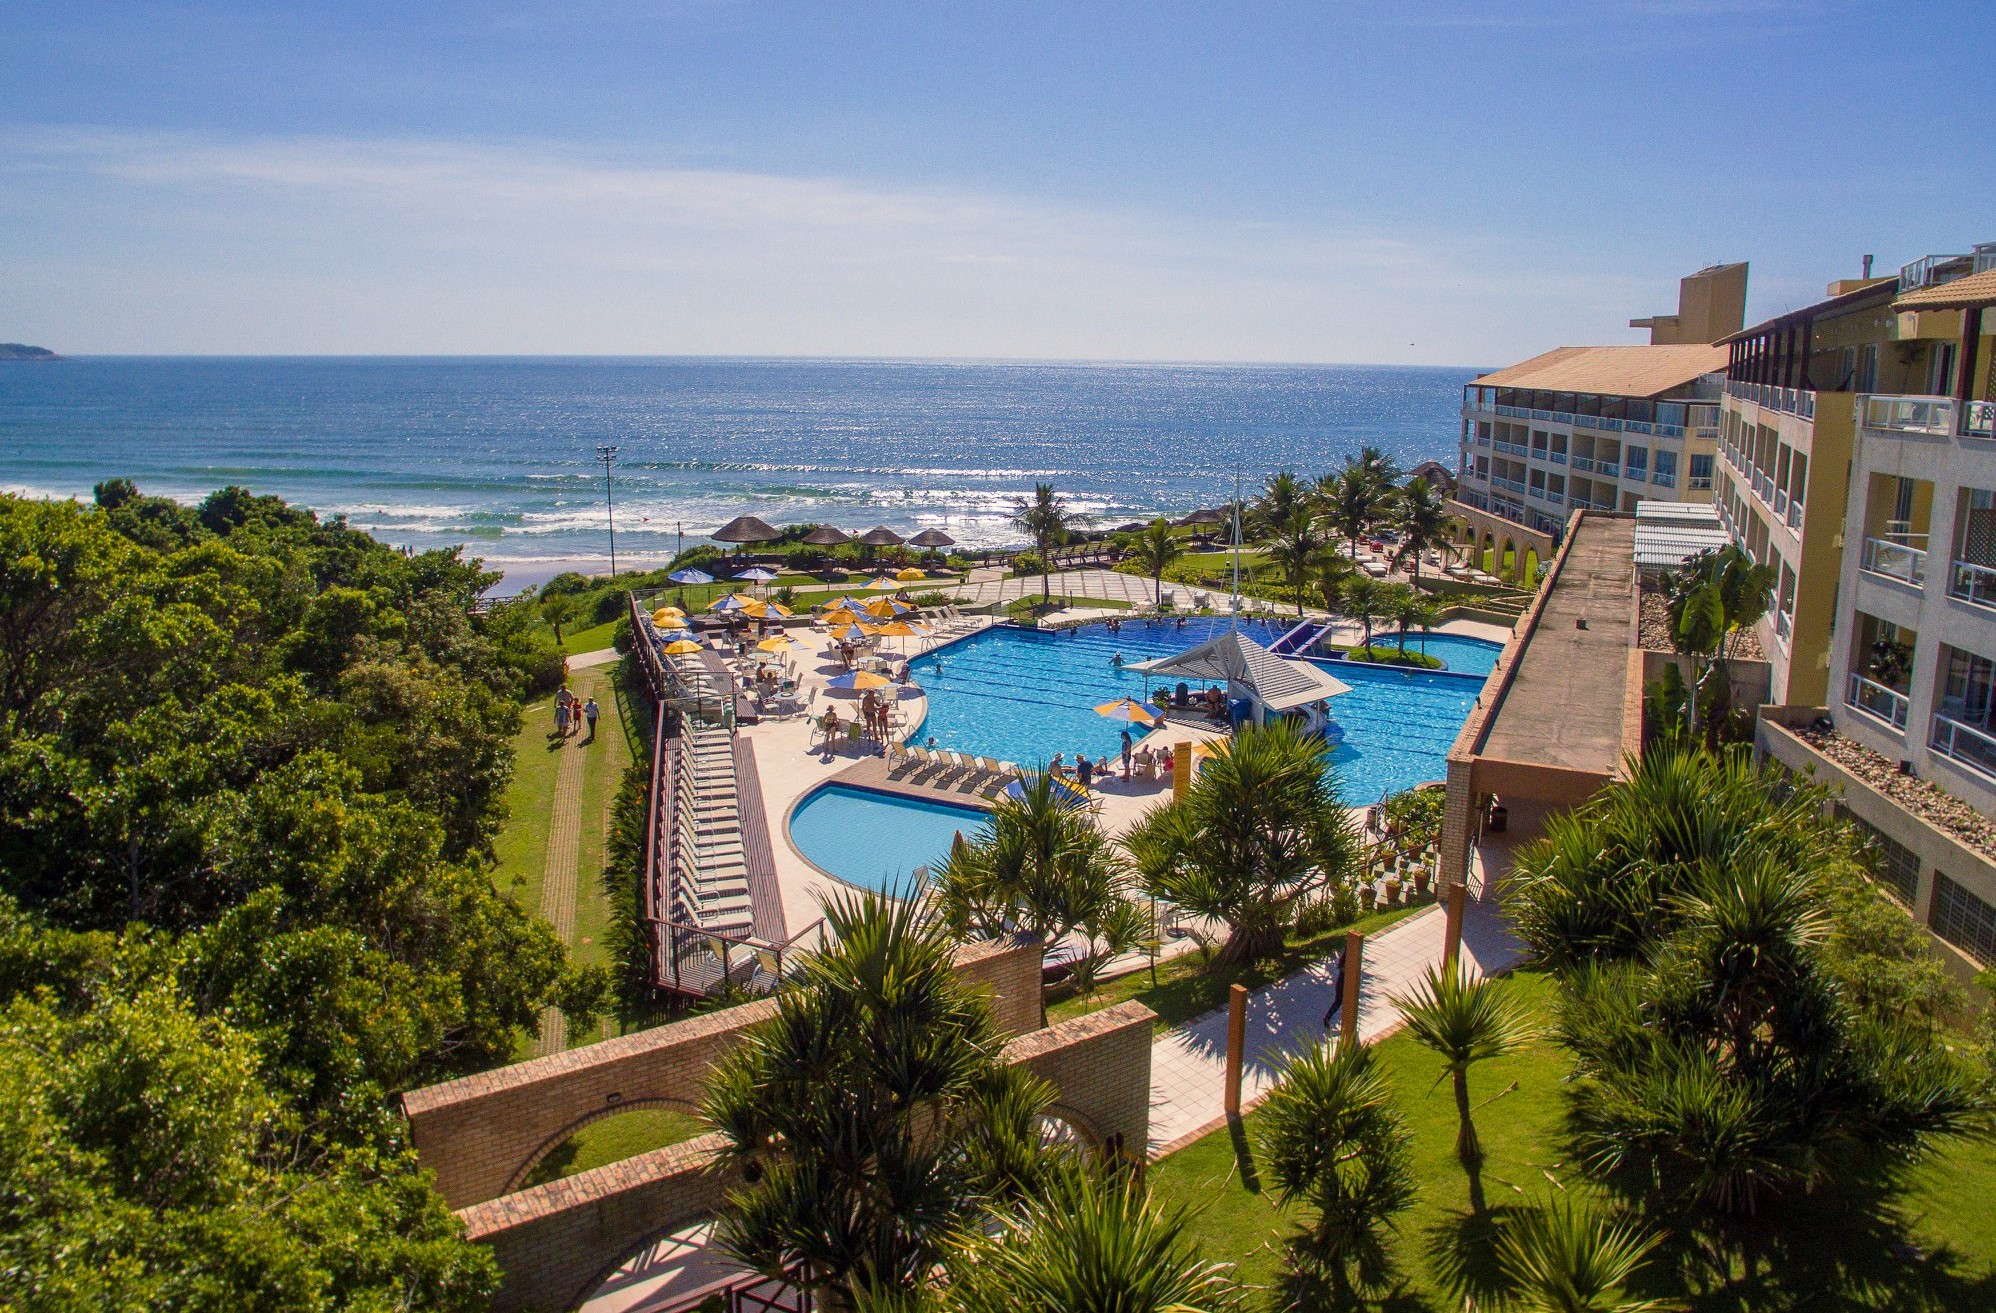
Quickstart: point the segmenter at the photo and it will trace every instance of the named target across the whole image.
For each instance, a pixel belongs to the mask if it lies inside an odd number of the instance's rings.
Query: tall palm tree
[[[1156,1203],[1133,1172],[1074,1167],[1054,1172],[1038,1196],[1000,1213],[993,1229],[971,1235],[947,1264],[948,1280],[933,1301],[938,1313],[1233,1313],[1246,1307],[1245,1293],[1224,1265],[1205,1260],[1190,1232],[1190,1212]]]
[[[1313,1045],[1286,1060],[1257,1117],[1260,1143],[1277,1198],[1283,1205],[1302,1204],[1307,1218],[1288,1239],[1290,1307],[1350,1307],[1355,1293],[1380,1289],[1388,1279],[1387,1230],[1393,1217],[1412,1205],[1416,1196],[1410,1150],[1411,1138],[1369,1044]]]
[[[1012,523],[1033,541],[1040,561],[1043,587],[1043,601],[1050,600],[1050,551],[1065,541],[1069,533],[1084,523],[1085,517],[1071,510],[1065,501],[1058,496],[1051,483],[1037,483],[1031,499],[1017,499],[1013,506]]]
[[[1333,524],[1347,540],[1352,553],[1356,555],[1357,542],[1378,519],[1384,506],[1386,492],[1367,469],[1354,462],[1348,462],[1344,469],[1334,476],[1328,474],[1319,486],[1319,496]]]
[[[1411,563],[1414,579],[1419,580],[1422,556],[1432,548],[1448,546],[1450,519],[1433,487],[1426,478],[1415,476],[1401,490],[1396,500],[1394,523],[1401,536],[1396,561],[1401,564]]]
[[[1255,528],[1264,536],[1276,535],[1298,507],[1307,499],[1302,483],[1292,470],[1281,470],[1269,477],[1262,493],[1254,505],[1251,521]]]
[[[1052,1091],[998,1060],[1002,1044],[983,998],[954,973],[952,939],[921,898],[854,892],[825,902],[829,948],[804,960],[802,981],[777,995],[775,1015],[752,1028],[711,1070],[701,1112],[726,1137],[720,1160],[746,1183],[728,1194],[720,1215],[720,1243],[753,1271],[812,1287],[829,1306],[847,1308],[864,1292],[905,1293],[917,1288],[990,1199],[1029,1190],[1040,1153],[1012,1141],[1034,1132]]]
[[[1489,977],[1471,976],[1461,964],[1446,972],[1434,965],[1408,994],[1394,998],[1415,1041],[1439,1055],[1445,1063],[1444,1076],[1452,1080],[1459,1121],[1456,1154],[1473,1173],[1482,1158],[1469,1100],[1468,1071],[1477,1062],[1511,1053],[1529,1042],[1534,1035],[1524,1015],[1502,982]]]
[[[1398,641],[1401,652],[1406,652],[1406,640],[1410,629],[1420,629],[1423,635],[1422,651],[1425,652],[1425,634],[1440,622],[1441,610],[1434,600],[1411,586],[1401,585],[1392,590],[1390,618],[1398,627]]]
[[[930,894],[936,914],[961,938],[994,939],[1025,932],[1052,946],[1078,937],[1082,949],[1069,965],[1072,976],[1086,990],[1100,965],[1139,946],[1147,931],[1146,907],[1137,900],[1131,870],[1090,813],[1072,806],[1067,794],[1048,773],[1026,776],[1019,798],[1001,797],[976,835],[956,845],[934,875]]]
[[[1324,767],[1321,744],[1287,718],[1265,725],[1244,724],[1231,740],[1223,741],[1183,797],[1154,806],[1122,840],[1150,892],[1192,913],[1225,923],[1229,933],[1218,957],[1225,962],[1255,961],[1279,949],[1308,893],[1342,878],[1356,863],[1358,841],[1340,799],[1333,772]]]
[[[1324,609],[1334,616],[1348,614],[1344,609],[1346,604],[1345,591],[1350,581],[1359,576],[1358,567],[1351,558],[1334,552],[1325,552],[1317,562],[1315,584]]]
[[[1153,602],[1161,602],[1161,578],[1165,570],[1183,554],[1184,546],[1168,520],[1161,516],[1154,519],[1137,537],[1134,547],[1138,560],[1153,579]]]
[[[1296,605],[1298,618],[1303,615],[1305,594],[1314,572],[1329,546],[1317,525],[1317,516],[1310,507],[1299,502],[1292,506],[1286,518],[1273,526],[1273,537],[1267,549],[1268,556],[1281,572]]]
[[[1363,445],[1355,457],[1348,458],[1348,463],[1360,469],[1384,493],[1390,493],[1399,480],[1399,469],[1395,460],[1377,445]]]

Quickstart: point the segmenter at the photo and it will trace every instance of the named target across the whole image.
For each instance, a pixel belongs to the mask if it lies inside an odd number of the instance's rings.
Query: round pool
[[[906,797],[831,783],[809,793],[792,811],[787,825],[792,843],[810,862],[833,876],[865,889],[884,890],[908,883],[921,870],[945,860],[957,833],[970,837],[984,822],[987,814],[980,809]]]

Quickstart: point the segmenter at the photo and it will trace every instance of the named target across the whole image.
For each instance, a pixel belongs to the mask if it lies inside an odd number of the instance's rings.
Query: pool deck
[[[939,766],[906,762],[892,762],[876,756],[860,760],[832,778],[833,783],[885,793],[921,801],[938,802],[987,809],[1004,788],[1004,781],[995,776],[973,771],[955,771]]]

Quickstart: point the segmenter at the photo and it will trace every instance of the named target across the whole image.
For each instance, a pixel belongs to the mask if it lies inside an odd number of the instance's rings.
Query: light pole
[[[606,512],[608,519],[611,574],[613,580],[617,572],[615,553],[614,526],[614,510],[612,492],[612,466],[620,447],[614,445],[605,445],[599,444],[596,449],[596,459],[604,465],[605,470]]]

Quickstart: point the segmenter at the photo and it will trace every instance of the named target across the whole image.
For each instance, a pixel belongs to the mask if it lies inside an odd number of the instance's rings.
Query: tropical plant
[[[935,912],[959,937],[984,940],[1025,933],[1072,954],[1067,960],[1072,981],[1086,993],[1102,964],[1141,945],[1149,932],[1147,906],[1137,898],[1131,869],[1089,812],[1073,805],[1067,792],[1049,773],[1034,773],[1022,779],[1021,797],[1001,796],[976,834],[956,844],[932,877],[931,896]]]
[[[1352,553],[1356,555],[1358,541],[1382,515],[1390,488],[1382,486],[1375,473],[1354,461],[1348,461],[1343,470],[1320,481],[1318,494],[1332,523],[1347,540]]]
[[[1161,602],[1161,581],[1165,572],[1183,553],[1183,544],[1166,518],[1160,516],[1154,519],[1137,537],[1133,545],[1135,553],[1143,568],[1153,580],[1153,602]]]
[[[1431,598],[1409,585],[1398,585],[1393,587],[1390,597],[1391,608],[1387,615],[1398,627],[1400,650],[1406,652],[1406,639],[1410,629],[1420,629],[1424,635],[1440,621],[1441,609]],[[1421,649],[1425,652],[1425,640]]]
[[[1254,503],[1249,520],[1258,534],[1264,537],[1279,536],[1295,511],[1307,502],[1307,492],[1293,471],[1281,470],[1269,477],[1261,495]]]
[[[1043,586],[1043,600],[1050,598],[1049,560],[1052,549],[1066,541],[1069,534],[1081,526],[1086,518],[1071,510],[1050,483],[1037,483],[1030,499],[1022,498],[1015,501],[1012,514],[1012,523],[1028,536],[1034,544]]]
[[[1315,584],[1324,609],[1334,615],[1347,615],[1345,589],[1351,580],[1361,575],[1354,561],[1344,554],[1333,551],[1323,553],[1318,560],[1316,567]]]
[[[1190,1213],[1154,1202],[1133,1171],[1069,1165],[1051,1172],[1038,1194],[998,1213],[989,1228],[970,1233],[947,1263],[945,1284],[924,1303],[939,1313],[1232,1313],[1246,1307],[1245,1295],[1224,1265],[1204,1260],[1190,1232]],[[891,1313],[863,1303],[860,1313]],[[890,1312],[903,1313],[905,1303]]]
[[[557,642],[562,641],[564,627],[573,621],[579,613],[580,607],[575,595],[567,592],[561,592],[542,597],[539,606],[541,617],[554,630]]]
[[[1566,1200],[1555,1200],[1506,1211],[1496,1241],[1496,1262],[1506,1306],[1527,1313],[1662,1313],[1683,1307],[1677,1302],[1631,1296],[1628,1289],[1663,1236],[1634,1222]]]
[[[1360,622],[1363,628],[1362,647],[1369,649],[1372,644],[1374,624],[1391,614],[1391,586],[1361,573],[1353,573],[1344,584],[1340,609],[1344,615]]]
[[[1184,797],[1154,806],[1122,840],[1149,892],[1196,915],[1216,918],[1229,928],[1219,959],[1230,962],[1259,959],[1279,948],[1304,899],[1315,889],[1341,883],[1357,863],[1358,838],[1340,799],[1333,771],[1324,762],[1321,744],[1288,719],[1263,725],[1245,724],[1207,760]]]
[[[1280,571],[1293,597],[1299,618],[1303,613],[1305,593],[1317,568],[1328,553],[1328,544],[1317,527],[1317,517],[1310,507],[1297,501],[1285,518],[1272,526],[1273,537],[1267,549],[1268,556]]]
[[[1729,1212],[1753,1212],[1767,1196],[1888,1168],[1920,1156],[1939,1136],[1987,1134],[1992,1108],[1981,1074],[1946,1042],[1950,993],[1917,947],[1918,931],[1901,915],[1885,915],[1849,834],[1822,815],[1823,797],[1816,789],[1786,787],[1754,770],[1743,750],[1720,755],[1664,743],[1590,804],[1548,826],[1546,837],[1519,853],[1508,894],[1516,929],[1562,976],[1558,1034],[1577,1059],[1574,1120],[1587,1163],[1601,1173]]]
[[[1355,466],[1365,474],[1383,494],[1390,494],[1400,479],[1400,471],[1394,459],[1381,448],[1375,445],[1363,445],[1355,457],[1348,458],[1348,463]]]
[[[1286,1238],[1288,1307],[1347,1307],[1358,1293],[1382,1289],[1390,1274],[1388,1240],[1392,1219],[1416,1200],[1410,1137],[1369,1044],[1314,1045],[1284,1060],[1257,1117],[1258,1139],[1278,1201],[1304,1209],[1304,1221]]]
[[[1667,608],[1671,621],[1673,647],[1692,658],[1694,667],[1687,700],[1687,724],[1695,731],[1700,722],[1700,700],[1706,701],[1703,719],[1715,727],[1707,737],[1716,744],[1716,726],[1731,695],[1730,656],[1741,634],[1766,614],[1777,579],[1772,567],[1758,564],[1736,543],[1697,554],[1668,575],[1665,582]]]
[[[885,1297],[907,1294],[926,1281],[955,1238],[991,1204],[1009,1202],[1036,1184],[1038,1116],[1050,1095],[1043,1083],[998,1060],[1002,1044],[984,1000],[954,973],[950,936],[920,898],[858,892],[832,896],[824,907],[831,948],[805,959],[800,984],[777,995],[775,1015],[751,1029],[711,1071],[702,1112],[725,1137],[721,1165],[740,1173],[743,1185],[728,1194],[719,1215],[721,1245],[751,1269],[813,1289],[837,1305],[851,1306],[863,1291]]]
[[[1451,1080],[1459,1121],[1455,1150],[1459,1159],[1474,1172],[1482,1157],[1469,1099],[1468,1072],[1476,1063],[1516,1051],[1534,1038],[1531,1026],[1504,982],[1491,977],[1474,976],[1460,963],[1449,970],[1433,964],[1408,994],[1393,999],[1405,1019],[1407,1034],[1443,1059],[1445,1065],[1442,1077]]]
[[[1450,518],[1433,486],[1423,477],[1417,476],[1410,479],[1399,491],[1394,509],[1394,525],[1401,536],[1395,556],[1396,564],[1411,566],[1414,578],[1419,580],[1422,556],[1431,549],[1440,548],[1446,553],[1450,545]]]

